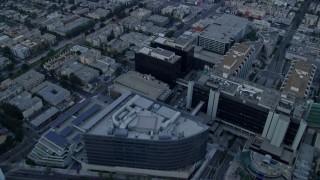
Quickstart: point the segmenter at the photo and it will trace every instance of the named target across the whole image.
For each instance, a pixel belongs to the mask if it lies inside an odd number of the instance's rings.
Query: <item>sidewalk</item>
[[[240,180],[240,177],[241,176],[237,175],[234,174],[239,166],[238,162],[234,159],[228,169],[224,177],[224,180]]]

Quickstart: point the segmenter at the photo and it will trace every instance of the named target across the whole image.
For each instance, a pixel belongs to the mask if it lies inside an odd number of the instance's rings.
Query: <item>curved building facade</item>
[[[125,99],[116,106],[110,105],[109,113],[105,115],[104,120],[99,122],[95,127],[82,135],[85,155],[83,159],[85,164],[90,165],[88,169],[95,170],[92,166],[99,167],[119,167],[165,171],[173,171],[194,165],[205,157],[208,135],[208,127],[193,116],[177,111],[158,102],[154,102],[146,98],[134,95]]]
[[[206,147],[208,135],[208,131],[206,130],[192,137],[175,140],[151,140],[131,139],[120,137],[108,137],[92,135],[84,135],[83,139],[84,141],[86,153],[86,162],[90,164],[109,166],[124,166],[128,167],[152,169],[163,170],[169,170],[182,168],[192,164],[204,158],[206,153]]]

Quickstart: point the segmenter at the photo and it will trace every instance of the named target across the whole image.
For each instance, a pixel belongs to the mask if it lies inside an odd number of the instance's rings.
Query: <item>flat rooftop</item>
[[[173,38],[159,37],[155,39],[154,38],[154,42],[158,42],[156,43],[167,45],[172,47],[181,49],[187,51],[189,51],[190,50],[192,46],[191,45],[192,40],[190,38],[186,38],[182,36],[180,36],[176,38]]]
[[[103,95],[95,96],[94,97],[83,100],[58,117],[50,124],[51,128],[49,131],[54,131],[60,138],[55,138],[56,136],[46,139],[55,144],[60,144],[56,141],[62,141],[60,140],[66,141],[70,144],[77,143],[80,139],[80,134],[81,134],[96,125],[97,120],[93,118],[98,115],[106,108],[110,105],[110,101],[105,99],[109,99]]]
[[[307,62],[300,60],[301,61],[296,61],[292,62],[292,64],[288,73],[285,78],[285,81],[284,81],[282,90],[293,94],[300,98],[305,98],[308,94],[309,89],[311,85],[315,73],[316,67],[316,66]]]
[[[278,36],[279,36],[279,31],[261,31],[257,33],[266,41],[270,42],[274,42],[276,41]]]
[[[45,76],[41,73],[38,72],[34,70],[31,70],[27,72],[14,79],[14,81],[15,81],[19,84],[26,84],[33,80],[33,81],[36,80],[37,82],[37,79],[42,79],[43,77],[43,80]]]
[[[208,63],[214,64],[218,64],[223,56],[219,54],[209,51],[200,46],[195,46],[194,51],[194,57],[203,61],[210,62]]]
[[[239,70],[241,65],[244,64],[246,59],[253,49],[254,48],[249,45],[245,44],[235,44],[226,54],[222,59],[218,66],[218,68],[227,73],[231,75],[235,74],[237,70]]]
[[[87,133],[92,135],[107,136],[116,136],[126,138],[150,140],[174,140],[192,136],[207,130],[208,127],[192,116],[175,110],[171,108],[138,95],[136,95],[129,93],[125,93],[108,107],[104,111],[103,116],[97,116],[100,120],[95,127],[88,131]]]
[[[36,93],[38,94],[51,104],[53,104],[55,105],[59,103],[65,99],[70,95],[70,92],[66,89],[59,86],[50,82],[47,81],[42,84],[43,88]]]
[[[145,46],[146,47],[142,47],[138,52],[155,58],[168,62],[173,64],[174,63],[180,59],[182,57],[175,55],[175,53],[174,52],[160,48],[153,48]]]
[[[280,100],[280,92],[258,85],[258,84],[247,81],[231,76],[227,78],[223,78],[220,72],[214,69],[210,69],[199,73],[198,78],[198,83],[202,84],[214,89],[218,89],[222,93],[228,95],[245,103],[250,103],[253,105],[257,105],[269,109],[275,109],[278,104]]]
[[[38,103],[42,101],[39,97],[35,96],[36,97],[32,97],[32,96],[29,92],[25,91],[23,91],[23,92],[19,94],[10,100],[9,99],[9,103],[14,105],[18,107],[21,111],[24,111],[28,109]]]
[[[155,14],[153,15],[152,15],[146,20],[158,22],[162,22],[169,21],[169,18],[168,17]]]
[[[170,90],[168,84],[165,83],[156,79],[150,75],[147,75],[132,71],[127,72],[129,73],[123,74],[114,80],[114,84],[110,87],[115,91],[116,91],[120,93],[128,92],[130,91],[147,97],[155,100],[162,94],[166,91]]]
[[[236,37],[238,33],[245,29],[249,22],[247,19],[232,15],[226,14],[224,14],[216,19],[213,24],[210,25],[200,33],[200,36],[207,37],[207,38],[216,40],[222,42],[227,42]]]
[[[213,39],[220,42],[228,43],[231,39],[235,39],[237,35],[240,31],[239,29],[231,29],[227,27],[224,27],[220,25],[214,24],[211,25],[205,29],[200,33],[200,36],[205,37],[211,39]]]

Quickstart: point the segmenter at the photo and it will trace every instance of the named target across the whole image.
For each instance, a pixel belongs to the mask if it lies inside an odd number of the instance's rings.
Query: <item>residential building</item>
[[[120,38],[121,40],[130,44],[130,45],[134,44],[134,45],[139,47],[144,46],[150,45],[150,42],[152,38],[146,35],[136,32],[129,32],[131,33],[123,34]]]
[[[105,18],[110,12],[110,10],[102,9],[103,8],[98,8],[96,9],[91,12],[87,14],[87,16],[93,19],[98,19],[98,20],[102,18]]]
[[[134,0],[111,0],[108,2],[116,3],[120,4],[129,5],[134,3]]]
[[[160,14],[162,9],[164,8],[164,3],[162,1],[152,0],[153,1],[148,1],[146,7],[146,9],[150,10],[153,14]]]
[[[10,59],[7,58],[0,55],[0,71],[4,70],[4,68],[5,70],[7,66],[12,63]]]
[[[48,43],[48,44],[52,45],[51,46],[56,44],[57,42],[56,36],[48,33],[44,34],[43,33],[42,38],[44,38]]]
[[[90,66],[100,70],[101,71],[105,74],[110,75],[111,75],[115,72],[116,68],[120,65],[119,64],[115,62],[115,60],[109,57],[103,56],[99,59],[98,59],[90,64]]]
[[[163,37],[168,31],[168,29],[166,28],[164,28],[153,25],[153,23],[149,22],[142,22],[139,26],[135,27],[135,30],[144,32],[145,33],[156,36],[162,35]]]
[[[111,33],[113,33],[115,38],[123,34],[123,27],[116,24],[111,24],[113,23],[109,24],[106,27],[102,28],[91,34],[86,37],[86,41],[96,47],[99,47],[108,42],[108,38]]]
[[[37,97],[32,97],[32,96],[29,92],[25,91],[24,91],[13,98],[8,101],[11,104],[16,106],[21,112],[24,118],[28,118],[30,116],[35,112],[42,108],[43,104],[41,99]]]
[[[140,20],[140,21],[145,20],[150,16],[151,16],[151,11],[146,9],[140,8],[136,10],[130,13],[132,14],[129,14],[133,17],[134,17]]]
[[[311,36],[297,32],[293,35],[293,37],[289,46],[286,51],[286,56],[285,54],[286,59],[293,61],[296,60],[303,60],[315,65],[318,66],[320,65],[320,46],[318,45],[320,42],[320,38]]]
[[[157,26],[163,27],[167,25],[169,22],[169,18],[167,17],[155,14],[156,15],[153,15],[147,18],[147,21],[151,22]]]
[[[0,85],[0,102],[4,102],[12,98],[23,91],[23,89],[21,85],[15,83],[15,82],[10,79],[5,79],[7,80],[2,81]]]
[[[129,29],[133,29],[141,23],[140,19],[137,18],[132,16],[128,16],[126,17],[123,19],[122,19],[120,23],[124,28]]]
[[[82,27],[91,23],[90,19],[84,17],[80,17],[76,15],[71,15],[73,16],[63,16],[63,17],[58,19],[54,19],[55,21],[47,25],[47,29],[62,36],[66,36],[76,28]]]
[[[178,19],[182,19],[187,16],[190,12],[190,7],[185,5],[179,5],[178,7],[172,6],[168,6],[164,8],[161,10],[161,14],[164,15],[171,16]]]
[[[120,40],[116,39],[117,40],[111,41],[111,42],[107,44],[107,51],[112,53],[116,52],[114,53],[122,53],[130,47],[130,43]]]
[[[213,24],[214,20],[210,18],[204,18],[206,19],[201,19],[195,23],[194,24],[193,23],[191,27],[195,30],[199,32],[201,32],[202,31],[210,25]]]
[[[80,60],[80,62],[84,64],[90,64],[101,57],[101,51],[94,49],[88,49],[87,51],[81,52],[80,56],[79,54]]]
[[[3,35],[5,36],[1,36],[0,39],[0,47],[3,48],[6,46],[11,47],[11,46],[13,43],[12,44],[12,40],[9,36]]]
[[[66,52],[61,54],[57,57],[55,57],[51,59],[43,64],[43,68],[48,71],[55,70],[60,67],[65,63],[69,63],[66,61],[73,62],[74,62],[78,60],[78,58],[74,53]]]
[[[11,48],[12,53],[17,57],[22,59],[26,59],[27,58],[31,55],[30,50],[26,47],[25,47],[20,44],[18,44],[12,47]]]
[[[61,76],[64,75],[68,76],[73,73],[73,74],[76,73],[76,72],[86,66],[80,63],[76,60],[72,60],[74,61],[69,61],[65,63],[58,69],[56,73]]]
[[[28,48],[30,52],[31,55],[36,55],[40,47],[39,44],[33,41],[28,40],[24,40],[26,41],[21,42],[21,45]]]
[[[34,70],[31,70],[27,72],[14,79],[15,82],[19,84],[27,91],[28,91],[42,83],[45,79],[45,75],[42,74]]]
[[[99,76],[99,71],[95,69],[91,68],[87,66],[84,66],[84,67],[80,69],[74,73],[82,82],[85,85],[87,85],[89,81],[90,81]]]
[[[40,96],[47,102],[54,106],[55,106],[60,103],[66,99],[70,96],[70,91],[67,90],[57,85],[47,81],[44,82],[37,87],[35,88],[37,89],[36,93]]]

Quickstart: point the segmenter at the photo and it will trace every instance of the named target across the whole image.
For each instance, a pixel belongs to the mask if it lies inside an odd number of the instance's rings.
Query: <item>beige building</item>
[[[101,51],[93,49],[89,49],[86,51],[81,53],[80,58],[80,62],[84,64],[90,64],[95,61],[101,57]]]
[[[316,68],[316,66],[302,60],[297,60],[299,61],[293,61],[289,70],[282,85],[281,90],[288,93],[295,95],[297,97],[305,99],[308,97],[311,85],[315,74]]]

